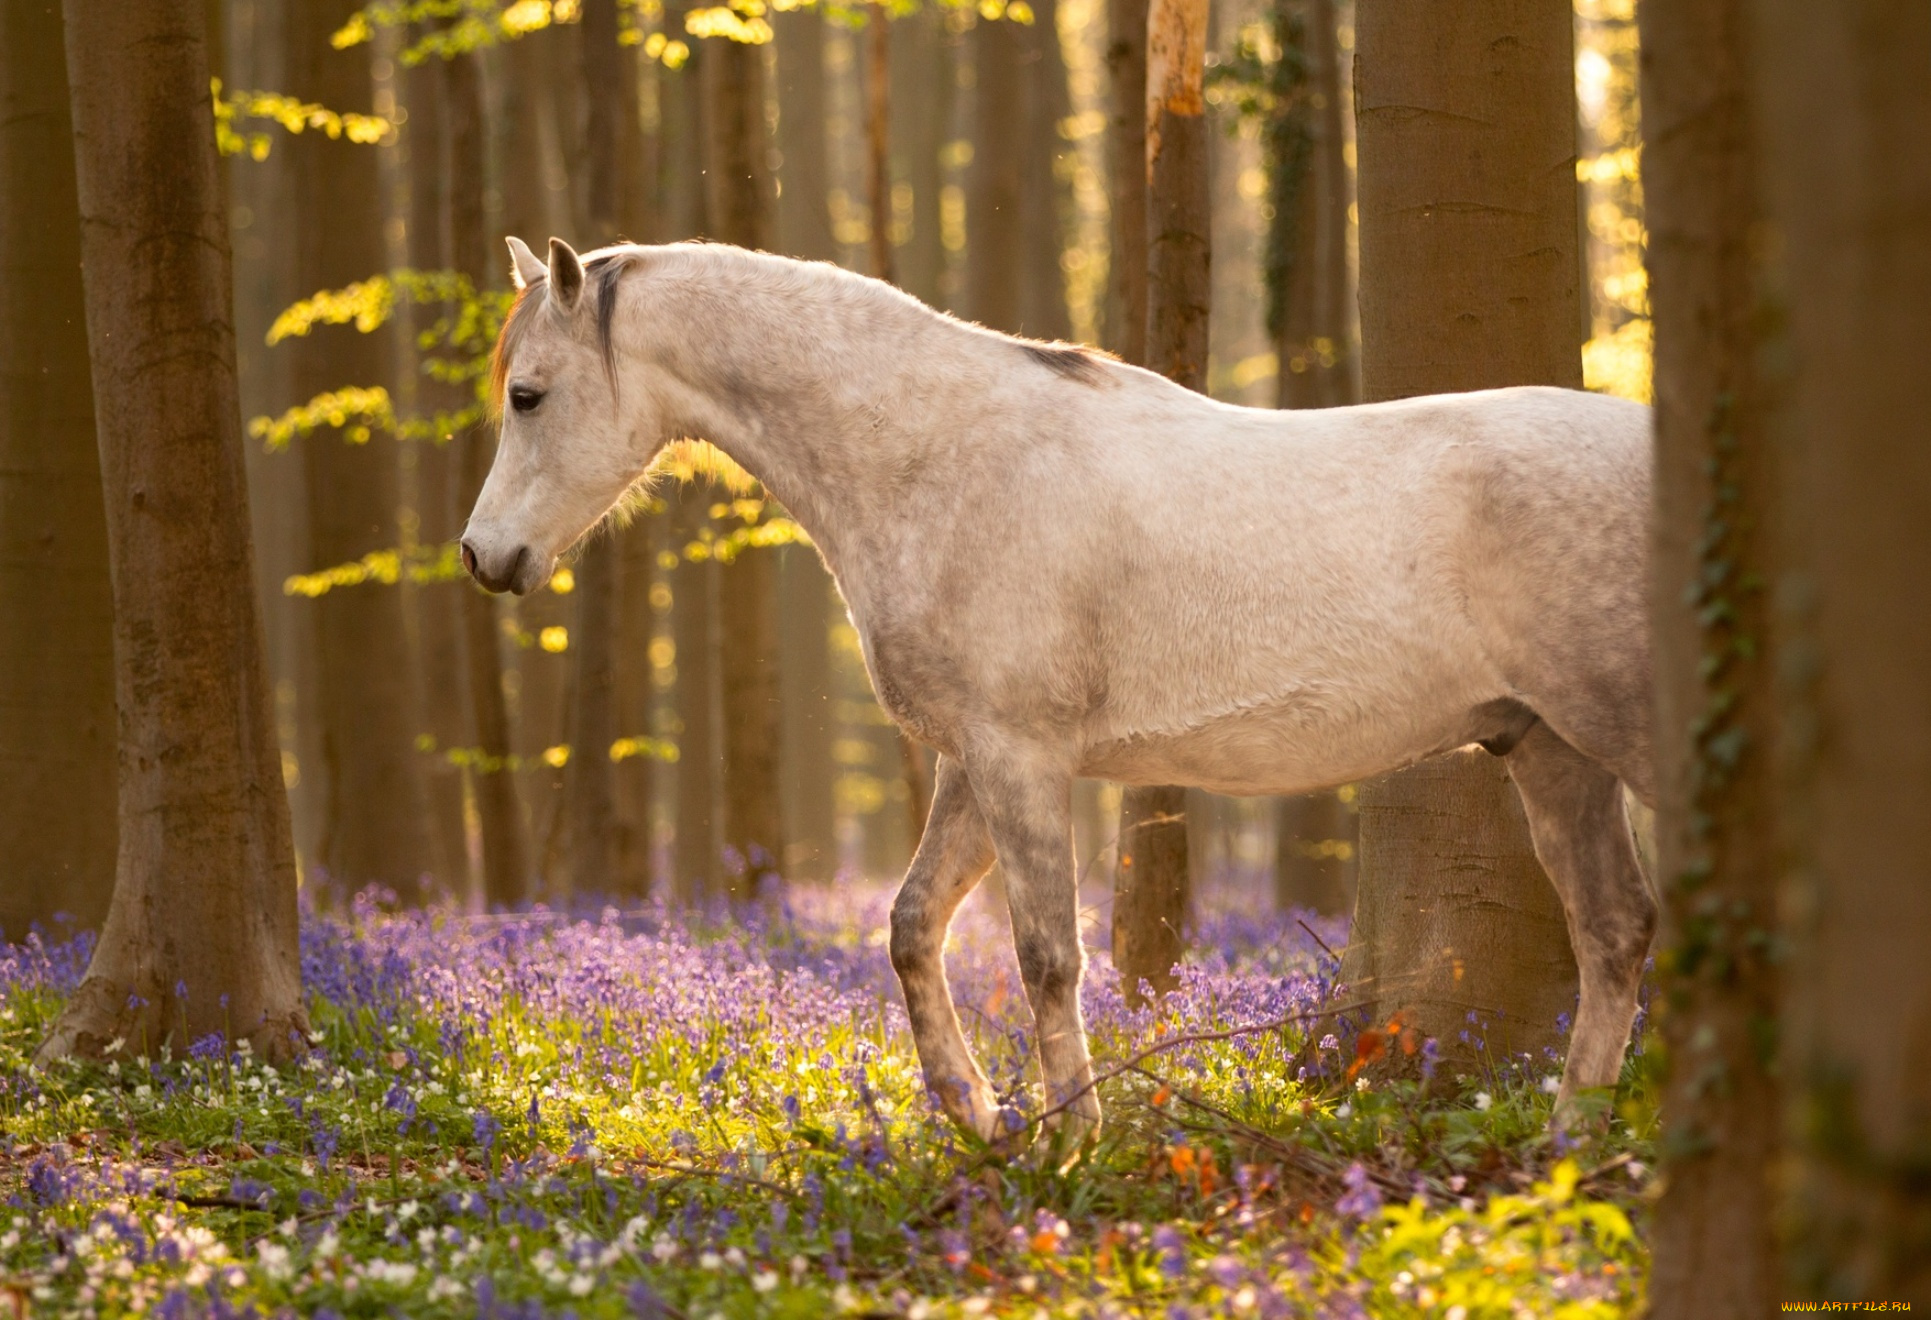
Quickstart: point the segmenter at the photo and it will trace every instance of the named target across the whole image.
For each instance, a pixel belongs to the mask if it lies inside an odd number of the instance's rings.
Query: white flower
[[[1344,1119],[1350,1118],[1353,1112],[1351,1104],[1343,1103],[1336,1108],[1335,1115],[1337,1118]]]
[[[264,1241],[257,1245],[257,1252],[262,1270],[270,1278],[276,1280],[285,1280],[292,1275],[293,1269],[289,1249],[279,1243]]]
[[[839,1311],[848,1313],[860,1310],[861,1302],[857,1295],[849,1285],[840,1283],[834,1291],[833,1296],[833,1302]]]
[[[752,1285],[755,1291],[759,1293],[769,1292],[775,1288],[779,1281],[779,1277],[775,1271],[767,1269],[756,1272],[752,1277]]]
[[[700,1254],[698,1261],[700,1268],[707,1270],[717,1270],[723,1265],[723,1258],[718,1253],[707,1250]]]
[[[733,1245],[724,1252],[724,1260],[736,1268],[742,1268],[746,1263],[746,1258],[742,1250]]]
[[[125,1037],[117,1036],[110,1041],[104,1048],[104,1052],[108,1054],[114,1054],[121,1050],[125,1044]]]
[[[1544,1093],[1553,1095],[1558,1092],[1560,1085],[1559,1075],[1552,1074],[1542,1078],[1541,1088]]]
[[[570,1279],[567,1290],[572,1296],[581,1297],[586,1296],[592,1289],[594,1285],[594,1277],[584,1274],[578,1274]]]
[[[680,1246],[666,1234],[660,1233],[655,1239],[651,1249],[652,1256],[660,1262],[667,1262],[679,1253]]]
[[[1492,1107],[1493,1098],[1488,1092],[1484,1091],[1476,1094],[1474,1098],[1474,1103],[1477,1110],[1486,1111]]]

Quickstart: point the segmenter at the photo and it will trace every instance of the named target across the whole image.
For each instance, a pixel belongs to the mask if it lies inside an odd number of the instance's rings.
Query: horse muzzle
[[[510,592],[522,596],[541,585],[548,575],[543,569],[539,555],[528,545],[517,546],[506,555],[492,555],[485,549],[479,549],[472,538],[466,537],[460,542],[459,553],[463,567],[479,584],[492,593]]]

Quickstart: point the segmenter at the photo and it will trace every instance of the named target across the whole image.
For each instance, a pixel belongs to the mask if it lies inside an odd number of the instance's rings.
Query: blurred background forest
[[[1109,254],[1144,240],[1139,97],[1114,94],[1136,52],[1109,32],[1145,29],[1145,3],[1111,0],[694,8],[648,0],[209,0],[235,265],[235,315],[256,560],[281,755],[303,875],[349,889],[383,885],[405,904],[448,893],[473,906],[565,901],[574,892],[700,900],[746,896],[773,873],[790,882],[898,874],[918,836],[932,767],[874,704],[853,630],[813,548],[748,477],[700,449],[634,517],[596,537],[549,587],[521,601],[484,596],[458,569],[452,543],[489,463],[492,428],[479,406],[481,364],[510,295],[504,240],[734,241],[887,277],[935,307],[1009,332],[1097,344],[1136,360],[1145,306]],[[96,925],[113,886],[116,819],[112,615],[97,473],[74,470],[94,448],[69,156],[9,155],[7,278],[20,297],[69,307],[68,332],[45,343],[37,406],[68,428],[10,427],[0,572],[0,766],[0,845],[12,862],[0,925],[11,937],[61,911]],[[1208,51],[1213,269],[1210,393],[1248,406],[1321,406],[1357,400],[1350,4],[1343,0],[1212,0]],[[1650,374],[1632,0],[1577,0],[1575,22],[1585,372],[1589,386],[1647,399]],[[1352,906],[1353,792],[1271,803],[1188,795],[1187,838],[1195,875],[1335,914]],[[1110,875],[1120,802],[1117,786],[1079,785],[1076,848],[1089,879]],[[9,62],[60,66],[58,22],[47,46],[10,33]]]

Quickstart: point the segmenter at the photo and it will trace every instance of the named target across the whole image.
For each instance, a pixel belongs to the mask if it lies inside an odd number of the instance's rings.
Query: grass
[[[1063,1170],[1050,1158],[1003,1158],[952,1131],[927,1103],[882,942],[882,898],[799,892],[785,911],[683,919],[674,913],[386,914],[365,903],[304,917],[304,970],[314,1031],[298,1064],[272,1069],[210,1037],[177,1059],[126,1041],[109,1062],[32,1070],[27,1059],[84,967],[87,939],[0,946],[0,1295],[32,1315],[643,1316],[1281,1316],[1600,1317],[1637,1313],[1646,1256],[1637,1232],[1655,1116],[1640,1058],[1629,1068],[1616,1115],[1576,1142],[1548,1131],[1550,1064],[1499,1067],[1436,1091],[1348,1078],[1349,1043],[1293,1025],[1250,1029],[1323,1006],[1334,968],[1293,918],[1206,918],[1181,990],[1152,1012],[1127,1008],[1102,950],[1094,952],[1084,996],[1109,1119],[1103,1136]],[[1027,1013],[997,922],[969,911],[948,958],[965,1020],[996,1086],[1027,1114]]]

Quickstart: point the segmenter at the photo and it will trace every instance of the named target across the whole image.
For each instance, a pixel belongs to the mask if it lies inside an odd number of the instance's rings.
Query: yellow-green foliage
[[[257,162],[267,158],[273,141],[266,132],[243,132],[238,124],[249,119],[268,120],[294,135],[313,129],[333,139],[344,138],[359,144],[375,144],[387,138],[395,128],[393,122],[382,116],[346,112],[340,113],[278,93],[259,91],[224,91],[221,79],[211,79],[217,147],[223,155],[245,154]]]

